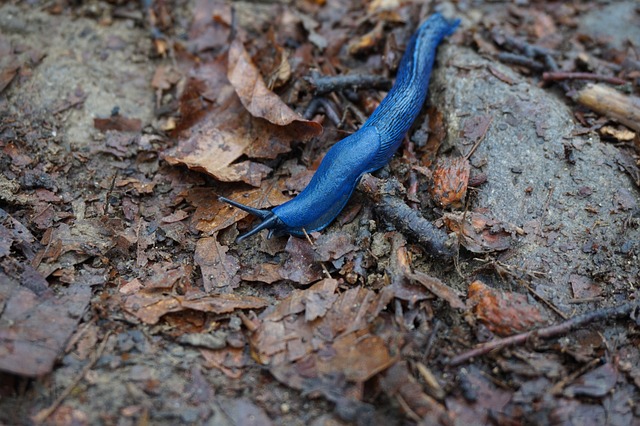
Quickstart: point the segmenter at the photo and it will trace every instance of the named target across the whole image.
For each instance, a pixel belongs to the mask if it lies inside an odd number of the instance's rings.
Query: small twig
[[[550,301],[537,292],[528,284],[522,280],[520,280],[521,284],[536,298],[543,303],[552,310],[559,316],[564,320],[568,319],[567,315],[558,308]]]
[[[454,257],[457,253],[457,247],[444,230],[438,228],[422,216],[420,212],[413,209],[395,194],[402,191],[402,186],[396,179],[390,179],[383,181],[367,174],[362,180],[358,188],[364,193],[375,201],[374,210],[387,222],[391,224],[400,232],[408,238],[418,243],[433,253],[443,257]]]
[[[433,323],[433,328],[431,332],[424,351],[423,359],[428,360],[430,356],[431,351],[436,340],[438,332],[442,326],[442,322],[436,318]]]
[[[574,100],[580,104],[621,123],[633,130],[640,132],[640,98],[635,96],[625,95],[614,89],[605,85],[593,84],[589,84],[575,94]]]
[[[322,110],[329,119],[336,127],[340,125],[341,121],[340,117],[333,105],[330,101],[323,97],[316,97],[310,102],[304,112],[303,117],[308,120],[311,120],[318,110]]]
[[[489,117],[489,118],[488,122],[484,128],[482,133],[477,139],[474,144],[469,151],[464,157],[467,160],[471,159],[470,158],[475,152],[483,140],[484,140],[490,126],[493,120],[493,117]]]
[[[108,210],[110,203],[109,198],[110,200],[111,194],[112,194],[115,187],[116,179],[118,175],[117,171],[113,176],[110,186],[110,187],[106,194],[105,199],[105,204],[103,214],[106,215],[108,214]]]
[[[595,358],[566,377],[555,384],[551,389],[549,393],[556,396],[560,394],[567,383],[569,383],[584,373],[588,371],[594,367],[601,362],[601,358]]]
[[[500,61],[524,66],[533,70],[540,71],[544,70],[544,65],[534,59],[527,56],[522,55],[513,53],[506,52],[502,52],[497,55],[497,57]]]
[[[321,76],[316,73],[312,73],[311,77],[308,78],[309,82],[314,86],[316,94],[321,94],[343,90],[349,88],[370,88],[386,90],[390,89],[391,83],[389,79],[382,76],[374,75],[368,75],[354,74],[331,76]]]
[[[618,85],[622,85],[627,83],[627,81],[623,79],[615,77],[596,74],[585,72],[574,72],[554,71],[549,72],[543,72],[543,80],[548,81],[578,80],[587,80],[600,81],[612,84]]]
[[[519,51],[523,54],[505,53],[498,54],[498,59],[507,62],[514,63],[528,67],[535,70],[541,71],[546,69],[555,72],[560,70],[553,56],[554,51],[538,46],[529,43],[517,37],[504,33],[497,29],[493,31],[493,37],[497,44],[502,45],[511,50]],[[566,81],[560,80],[559,84],[564,91],[569,92],[570,88]],[[542,64],[534,59],[541,58],[544,64]]]
[[[455,366],[465,362],[471,359],[503,348],[520,344],[534,338],[540,338],[544,339],[565,334],[576,328],[581,327],[593,322],[614,318],[622,317],[630,315],[634,310],[640,307],[639,303],[628,303],[616,307],[602,308],[586,314],[576,316],[559,324],[534,330],[500,339],[495,340],[482,344],[471,350],[452,358],[447,365]]]
[[[92,358],[89,362],[76,377],[58,397],[49,407],[41,411],[31,419],[37,424],[41,424],[45,422],[50,415],[54,413],[68,395],[70,395],[74,388],[83,380],[86,375],[93,367],[102,355],[105,349],[112,332],[109,330]]]

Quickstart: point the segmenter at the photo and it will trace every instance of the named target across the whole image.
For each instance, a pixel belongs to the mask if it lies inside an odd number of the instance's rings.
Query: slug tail
[[[227,203],[251,214],[259,218],[262,222],[246,233],[238,237],[235,241],[239,242],[259,232],[264,229],[269,229],[269,233],[267,238],[271,238],[271,236],[278,233],[284,226],[283,222],[272,212],[268,210],[258,209],[236,202],[225,197],[219,196],[218,200]]]

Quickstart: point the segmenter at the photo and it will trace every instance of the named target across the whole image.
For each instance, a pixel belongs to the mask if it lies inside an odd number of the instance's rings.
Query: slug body
[[[269,211],[252,208],[222,197],[221,200],[244,210],[262,219],[262,223],[237,239],[244,239],[264,229],[270,229],[269,236],[287,234],[303,237],[305,232],[321,231],[332,222],[345,206],[363,174],[372,172],[384,166],[394,154],[419,113],[424,103],[437,48],[443,38],[453,33],[460,21],[448,21],[437,12],[421,25],[411,39],[400,63],[395,84],[370,117],[358,131],[335,144],[327,153],[307,187],[293,199]]]

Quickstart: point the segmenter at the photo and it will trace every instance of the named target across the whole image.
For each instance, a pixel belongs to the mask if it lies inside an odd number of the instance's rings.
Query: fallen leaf
[[[56,360],[64,349],[68,339],[74,331],[91,298],[91,287],[86,285],[74,285],[70,287],[59,287],[55,294],[47,290],[37,293],[23,285],[14,277],[10,277],[0,270],[0,304],[2,308],[0,315],[0,321],[3,325],[0,329],[0,370],[29,377],[41,376],[51,372]]]
[[[192,216],[192,222],[195,223],[195,228],[200,231],[206,233],[213,233],[226,228],[243,219],[249,215],[246,212],[219,201],[216,193],[209,189],[198,188],[194,188],[186,194],[187,201],[196,207],[196,210]],[[225,194],[227,198],[255,208],[263,209],[282,204],[290,199],[284,196],[277,185],[270,181],[264,181],[259,189],[251,190],[237,190],[236,192]]]
[[[396,398],[402,402],[401,406],[410,409],[412,414],[417,416],[422,420],[422,424],[430,425],[453,424],[453,420],[443,405],[423,392],[422,386],[412,375],[409,371],[406,361],[400,361],[383,373],[380,382],[381,389],[392,398]]]
[[[487,253],[505,250],[511,247],[511,233],[508,226],[488,217],[484,214],[479,212],[468,212],[465,214],[460,214],[446,213],[443,218],[444,223],[452,232],[456,233],[461,244],[468,250],[475,253]]]
[[[360,382],[366,380],[395,362],[389,350],[389,342],[372,332],[370,325],[387,304],[373,292],[363,288],[353,288],[342,293],[336,293],[337,280],[325,279],[304,290],[297,290],[261,315],[260,325],[250,339],[253,356],[259,362],[267,365],[278,380],[300,390],[305,380],[329,374],[342,374],[351,381]]]
[[[379,20],[372,30],[365,34],[351,41],[348,46],[348,51],[350,55],[355,56],[362,55],[377,46],[381,43],[384,35],[384,20]]]
[[[253,266],[253,268],[246,270],[243,268],[240,276],[242,280],[247,281],[256,281],[265,283],[270,284],[283,279],[280,274],[280,264],[266,263],[260,263]]]
[[[200,238],[197,242],[194,257],[194,261],[200,268],[202,275],[204,287],[207,293],[217,292],[218,293],[227,293],[239,285],[240,280],[237,274],[240,268],[238,261],[234,256],[227,255],[228,247],[220,245],[217,240],[217,234],[211,237]]]
[[[221,181],[242,181],[257,187],[270,170],[268,167],[249,161],[237,165],[233,163],[243,155],[253,158],[261,158],[272,159],[290,150],[290,143],[295,140],[304,140],[310,137],[308,125],[295,121],[288,126],[275,125],[263,119],[251,116],[243,105],[226,77],[226,58],[219,59],[202,64],[188,81],[180,99],[181,120],[174,134],[180,141],[176,147],[165,152],[165,159],[172,165],[181,164],[198,171],[206,173]]]
[[[476,280],[469,285],[467,305],[472,309],[478,320],[482,322],[494,333],[501,336],[506,336],[528,331],[548,324],[548,320],[540,309],[535,305],[529,303],[525,294],[498,291],[487,286],[480,281]]]
[[[210,295],[200,292],[190,292],[186,295],[166,294],[162,292],[142,290],[125,298],[123,308],[129,313],[147,324],[156,324],[164,314],[192,310],[220,314],[232,312],[237,309],[260,309],[268,305],[266,300],[258,297],[229,294]]]
[[[381,337],[371,334],[366,330],[359,331],[340,336],[333,341],[327,353],[320,354],[316,359],[316,366],[318,374],[325,375],[333,374],[337,371],[344,376],[347,380],[359,383],[363,383],[375,375],[391,366],[396,360],[390,353],[386,343]]]
[[[617,371],[611,363],[607,363],[599,367],[586,373],[564,389],[564,395],[569,397],[582,396],[593,398],[600,398],[606,396],[615,387],[618,376]]]
[[[245,108],[255,117],[263,118],[271,123],[281,126],[294,125],[301,138],[305,139],[319,135],[322,131],[322,126],[317,122],[306,120],[296,113],[289,107],[274,93],[267,88],[259,71],[252,61],[240,40],[236,37],[229,48],[227,76]]]
[[[336,232],[331,232],[323,233],[315,242],[315,259],[318,261],[330,261],[339,259],[347,254],[357,250],[357,246],[353,244],[353,236],[347,232],[340,231]]]
[[[287,279],[303,285],[317,281],[323,277],[322,268],[319,262],[315,262],[316,253],[314,247],[305,239],[290,237],[288,240],[285,251],[289,256],[280,269],[280,274],[283,279]]]
[[[466,310],[466,306],[453,289],[438,279],[420,271],[414,271],[407,274],[407,278],[418,282],[438,297],[446,301],[453,308]]]
[[[189,217],[189,213],[184,210],[178,210],[173,213],[162,218],[160,222],[167,223],[172,223],[179,222],[183,220],[188,217]]]

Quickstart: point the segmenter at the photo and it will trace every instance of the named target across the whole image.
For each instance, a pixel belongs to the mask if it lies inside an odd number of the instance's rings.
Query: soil
[[[277,424],[296,425],[385,424],[640,424],[640,328],[637,289],[640,282],[640,131],[576,104],[574,95],[593,80],[544,81],[543,71],[577,71],[624,79],[624,85],[602,83],[632,99],[640,96],[640,9],[635,1],[599,2],[357,2],[345,8],[339,1],[217,2],[204,0],[140,2],[6,1],[0,8],[0,424]],[[263,209],[282,203],[304,187],[330,145],[358,128],[385,94],[375,88],[351,88],[324,96],[323,107],[312,111],[314,73],[394,76],[401,52],[415,27],[435,10],[462,18],[460,29],[439,47],[426,105],[391,164],[364,180],[340,216],[324,231],[302,238],[260,235],[234,242],[256,222],[218,200],[219,194]],[[515,343],[457,362],[457,357],[476,347],[533,330],[543,330]],[[411,219],[392,214],[399,207],[420,213]],[[445,239],[453,251],[435,249]]]

